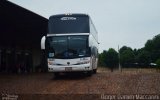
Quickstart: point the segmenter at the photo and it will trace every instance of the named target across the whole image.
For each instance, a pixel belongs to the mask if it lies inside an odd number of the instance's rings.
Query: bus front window
[[[49,48],[48,53],[51,54],[49,53],[54,53],[54,58],[65,59],[70,59],[74,58],[87,57],[90,55],[90,50],[88,46],[88,36],[56,36],[54,37],[48,37],[48,50]]]
[[[67,52],[67,37],[47,37],[47,45],[46,46],[48,50],[48,56],[50,57],[59,58],[63,58],[63,55],[66,50]],[[54,55],[52,56],[49,55],[51,54],[54,53]]]
[[[78,57],[86,56],[88,45],[88,41],[87,36],[68,36],[68,38],[69,50],[72,50],[76,52],[73,52],[75,56],[76,55]]]

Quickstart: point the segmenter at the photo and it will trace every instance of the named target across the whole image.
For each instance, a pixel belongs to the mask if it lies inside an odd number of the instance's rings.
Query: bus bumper
[[[51,72],[70,72],[83,71],[89,71],[93,70],[91,66],[89,65],[91,64],[85,64],[81,65],[73,65],[67,66],[53,65],[48,65],[48,71]]]

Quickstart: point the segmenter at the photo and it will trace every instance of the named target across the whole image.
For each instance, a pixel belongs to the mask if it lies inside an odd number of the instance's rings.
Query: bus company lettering
[[[74,17],[62,17],[61,20],[76,20],[76,18]]]

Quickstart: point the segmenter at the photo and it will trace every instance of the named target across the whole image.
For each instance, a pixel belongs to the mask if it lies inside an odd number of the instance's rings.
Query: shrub
[[[158,59],[156,60],[157,68],[158,69],[160,69],[160,59]]]

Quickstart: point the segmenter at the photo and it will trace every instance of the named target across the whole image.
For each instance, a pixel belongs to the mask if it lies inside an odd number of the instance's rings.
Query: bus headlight
[[[84,64],[86,64],[90,63],[90,61],[85,61]]]
[[[86,61],[82,62],[78,62],[78,64],[87,64],[91,62],[89,61]]]
[[[54,59],[52,58],[48,58],[48,65],[53,65],[54,63]]]
[[[48,61],[48,65],[54,65],[54,62],[52,61]]]

